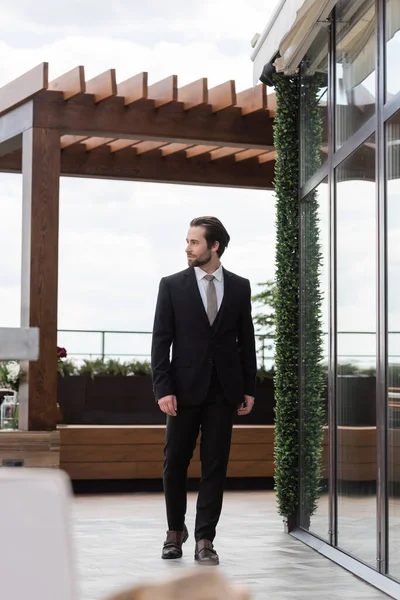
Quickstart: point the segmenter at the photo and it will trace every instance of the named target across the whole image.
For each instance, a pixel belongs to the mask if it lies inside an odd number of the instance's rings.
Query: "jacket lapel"
[[[232,291],[231,287],[232,279],[232,273],[231,273],[223,268],[224,288],[224,293],[222,302],[216,318],[212,326],[214,336],[215,335],[224,317],[226,311],[226,307],[229,302],[231,295]]]
[[[194,268],[188,268],[184,273],[185,281],[192,303],[193,309],[197,312],[208,328],[210,328],[208,317],[201,297]],[[223,268],[224,284],[224,293],[222,302],[216,318],[211,328],[214,336],[215,335],[223,319],[227,304],[229,304],[232,292],[231,286],[232,280],[232,273],[224,269]]]
[[[186,285],[189,293],[189,296],[192,301],[192,305],[194,310],[199,314],[199,319],[200,317],[209,328],[210,324],[204,306],[200,293],[196,276],[194,268],[188,268],[184,273]]]

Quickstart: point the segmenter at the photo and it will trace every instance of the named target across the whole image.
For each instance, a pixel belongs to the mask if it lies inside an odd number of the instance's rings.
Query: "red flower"
[[[62,358],[66,358],[67,356],[67,352],[65,348],[57,346],[57,356],[59,359]]]

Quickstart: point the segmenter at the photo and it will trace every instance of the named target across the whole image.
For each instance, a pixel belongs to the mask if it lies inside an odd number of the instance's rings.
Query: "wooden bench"
[[[10,461],[19,461],[26,467],[62,468],[74,480],[139,479],[158,479],[162,477],[165,425],[95,426],[61,425],[56,432],[30,432],[16,431],[0,432],[0,467]],[[274,477],[274,426],[262,425],[234,425],[228,477],[234,478],[258,477]],[[346,481],[376,481],[376,427],[338,427],[338,479]],[[197,446],[189,471],[189,477],[200,477],[199,449]],[[389,448],[400,448],[400,429],[389,429]],[[323,445],[323,475],[328,478],[328,438],[326,430]],[[389,479],[392,483],[400,481],[400,461],[391,467]]]
[[[163,449],[165,433],[165,425],[96,426],[60,425],[60,468],[67,472],[72,480],[119,479],[157,479],[162,477],[163,465]],[[274,426],[249,426],[234,426],[230,459],[227,477],[273,477],[273,456]],[[200,476],[199,446],[197,446],[190,466],[188,476],[194,478]]]
[[[0,467],[5,466],[21,466],[35,468],[59,468],[60,460],[60,433],[57,431],[46,432],[20,431],[0,431]]]

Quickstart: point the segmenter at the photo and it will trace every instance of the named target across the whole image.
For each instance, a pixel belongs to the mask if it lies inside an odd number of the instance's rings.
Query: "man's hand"
[[[165,413],[171,416],[176,416],[177,414],[177,401],[176,396],[172,395],[170,395],[162,398],[158,400],[158,404],[160,409]]]
[[[248,414],[252,411],[254,404],[254,398],[251,396],[246,395],[244,396],[245,400],[240,406],[237,412],[238,416],[243,416]]]

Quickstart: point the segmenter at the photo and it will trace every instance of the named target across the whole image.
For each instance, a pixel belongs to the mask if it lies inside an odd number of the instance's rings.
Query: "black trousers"
[[[213,541],[222,508],[224,484],[229,457],[234,414],[238,408],[225,400],[215,373],[213,373],[210,387],[207,397],[201,406],[179,407],[175,417],[167,415],[166,440],[164,451],[165,458],[163,479],[168,525],[169,530],[181,531],[184,525],[187,503],[187,471],[195,448],[198,435],[201,429],[200,457],[201,461],[201,477],[196,510],[195,537],[196,541],[203,539]]]

